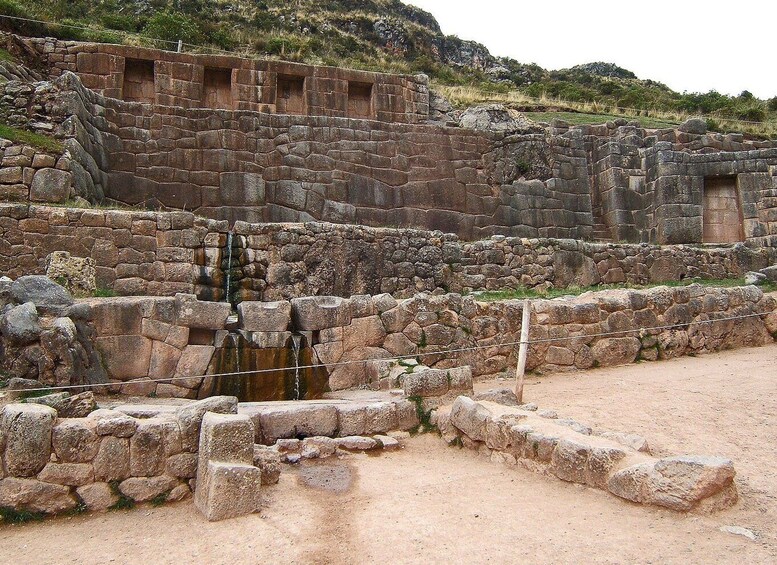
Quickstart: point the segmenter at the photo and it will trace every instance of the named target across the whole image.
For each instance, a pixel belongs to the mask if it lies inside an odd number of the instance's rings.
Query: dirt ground
[[[526,400],[603,429],[644,434],[656,454],[702,453],[728,456],[735,462],[740,501],[734,508],[711,515],[680,514],[631,504],[601,492],[495,463],[470,451],[446,447],[434,434],[412,438],[402,451],[374,456],[358,455],[285,469],[278,486],[266,488],[264,508],[260,514],[209,524],[188,501],[157,508],[140,506],[134,510],[47,520],[41,523],[0,527],[0,563],[13,563],[328,563],[776,563],[777,555],[777,345],[705,356],[531,379],[526,387]],[[725,525],[743,526],[759,534],[756,541],[719,531]],[[495,383],[478,383],[480,389]]]

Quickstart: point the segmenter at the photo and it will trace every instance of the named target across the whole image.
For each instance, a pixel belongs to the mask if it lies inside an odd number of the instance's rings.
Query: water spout
[[[233,251],[232,247],[233,239],[233,232],[229,231],[227,235],[227,249],[228,257],[226,274],[225,293],[225,301],[230,303],[231,270],[232,266],[232,257]]]

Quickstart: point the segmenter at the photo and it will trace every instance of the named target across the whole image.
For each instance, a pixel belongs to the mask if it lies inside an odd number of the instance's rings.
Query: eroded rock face
[[[89,296],[96,288],[95,265],[94,260],[90,257],[75,257],[65,251],[57,251],[50,254],[46,260],[46,276],[52,280],[61,281],[68,291],[80,296]]]
[[[459,124],[462,128],[479,130],[500,132],[509,134],[520,133],[525,133],[533,131],[542,131],[542,128],[526,119],[513,114],[504,105],[494,104],[471,107],[463,112],[459,120]]]

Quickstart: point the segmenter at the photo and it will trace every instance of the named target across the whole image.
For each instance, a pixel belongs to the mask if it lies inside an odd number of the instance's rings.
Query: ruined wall
[[[221,55],[196,55],[127,46],[62,41],[50,38],[27,38],[27,42],[39,52],[42,62],[55,78],[66,71],[75,72],[87,87],[108,97],[185,108],[212,108],[220,110],[247,110],[274,113],[295,113],[314,116],[357,117],[396,123],[418,123],[426,120],[429,113],[429,96],[426,76],[395,75],[267,60],[253,60]],[[300,104],[291,108],[287,103],[290,93],[284,91],[283,82],[300,83]],[[218,93],[216,84],[226,80],[222,87],[226,92]]]
[[[681,126],[679,130],[648,131],[628,123],[573,127],[556,124],[543,132],[531,131],[513,135],[428,124],[403,124],[328,116],[299,116],[237,110],[219,110],[143,104],[108,98],[83,87],[76,76],[67,72],[43,93],[29,93],[36,116],[54,115],[48,126],[65,141],[75,193],[92,201],[152,208],[191,210],[210,218],[259,222],[327,221],[336,223],[441,230],[472,241],[493,235],[589,239],[595,236],[618,241],[673,243],[720,243],[704,236],[704,216],[717,213],[704,208],[704,183],[730,177],[734,187],[731,197],[740,209],[725,232],[759,245],[774,246],[777,228],[774,218],[777,157],[774,142],[747,141],[736,135],[707,134],[704,127]],[[3,96],[0,111],[18,106]]]
[[[226,221],[207,220],[184,212],[139,212],[0,204],[0,271],[14,278],[24,274],[44,274],[46,256],[55,251],[66,251],[77,257],[90,257],[94,260],[98,287],[109,288],[122,295],[170,296],[178,292],[194,294],[209,300],[225,300],[226,272],[231,276],[230,300],[275,300],[307,295],[391,294],[406,297],[420,291],[455,292],[510,289],[520,287],[562,287],[624,282],[639,284],[695,278],[734,278],[774,263],[774,248],[667,246],[590,243],[568,240],[507,238],[500,236],[477,242],[465,242],[453,235],[435,232],[327,224],[258,224],[236,223],[232,238],[232,260],[229,264],[229,227]]]

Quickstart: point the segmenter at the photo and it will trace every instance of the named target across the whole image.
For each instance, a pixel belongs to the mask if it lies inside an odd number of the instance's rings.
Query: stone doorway
[[[125,64],[123,87],[123,99],[127,101],[146,103],[155,103],[154,70],[154,62],[147,60],[126,59]]]
[[[206,68],[204,70],[202,103],[203,107],[218,109],[233,109],[232,94],[232,69]]]
[[[704,178],[703,203],[703,243],[733,243],[743,241],[743,225],[740,207],[736,176],[721,176]]]
[[[277,79],[276,112],[280,114],[306,114],[306,109],[304,90],[305,78],[296,76],[279,75]]]

